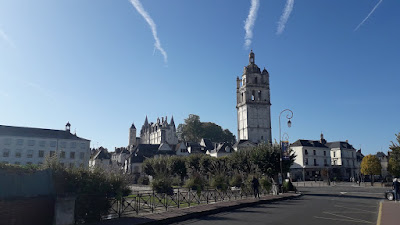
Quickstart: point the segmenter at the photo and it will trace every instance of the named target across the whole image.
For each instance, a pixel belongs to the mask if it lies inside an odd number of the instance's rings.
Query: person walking
[[[395,203],[396,202],[399,200],[400,188],[400,183],[398,182],[398,178],[394,178],[393,182],[393,186],[394,196]]]
[[[252,180],[252,181],[253,190],[255,198],[258,198],[256,197],[260,198],[259,193],[259,183],[258,179],[254,176]]]

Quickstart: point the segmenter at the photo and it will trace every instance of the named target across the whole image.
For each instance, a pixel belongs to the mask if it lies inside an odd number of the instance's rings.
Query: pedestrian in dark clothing
[[[253,177],[252,182],[253,190],[255,198],[258,198],[256,197],[260,198],[259,193],[259,182],[257,178],[255,177]]]
[[[393,182],[393,186],[394,196],[395,201],[398,201],[399,200],[400,188],[400,183],[399,183],[397,178],[394,178]]]

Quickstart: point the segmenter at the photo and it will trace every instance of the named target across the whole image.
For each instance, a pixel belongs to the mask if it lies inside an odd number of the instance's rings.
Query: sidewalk
[[[400,224],[400,202],[397,202],[384,200],[380,203],[380,207],[378,217],[377,225],[396,225]]]
[[[249,207],[254,205],[266,203],[280,200],[284,200],[298,197],[301,194],[288,193],[284,193],[286,194],[275,196],[271,195],[262,197],[259,199],[251,198],[233,201],[225,202],[218,202],[213,204],[203,205],[196,206],[188,208],[175,208],[168,211],[167,212],[157,213],[141,216],[125,218],[121,218],[98,222],[93,224],[100,225],[126,225],[149,224],[165,224],[174,222],[178,222],[199,217],[218,213],[235,209],[245,207]]]

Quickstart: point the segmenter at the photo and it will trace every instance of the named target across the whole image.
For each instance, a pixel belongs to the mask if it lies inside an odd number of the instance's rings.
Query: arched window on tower
[[[253,89],[251,97],[251,101],[254,101],[255,99],[255,91]]]
[[[254,82],[255,80],[255,84],[259,83],[258,82],[257,78],[256,76]]]
[[[244,93],[242,91],[241,96],[241,102],[244,102]]]
[[[261,101],[261,91],[258,91],[258,100]]]

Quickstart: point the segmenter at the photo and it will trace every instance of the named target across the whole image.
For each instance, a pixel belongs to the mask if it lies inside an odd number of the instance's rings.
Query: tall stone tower
[[[263,142],[268,143],[272,143],[271,128],[271,116],[270,109],[271,105],[270,100],[269,75],[268,71],[265,69],[261,72],[260,68],[255,63],[255,55],[252,50],[249,55],[249,64],[244,67],[242,78],[237,77],[237,104],[238,136],[238,140],[248,140],[254,143],[259,143]]]
[[[133,122],[129,130],[129,146],[135,146],[137,145],[136,140],[136,128]]]

